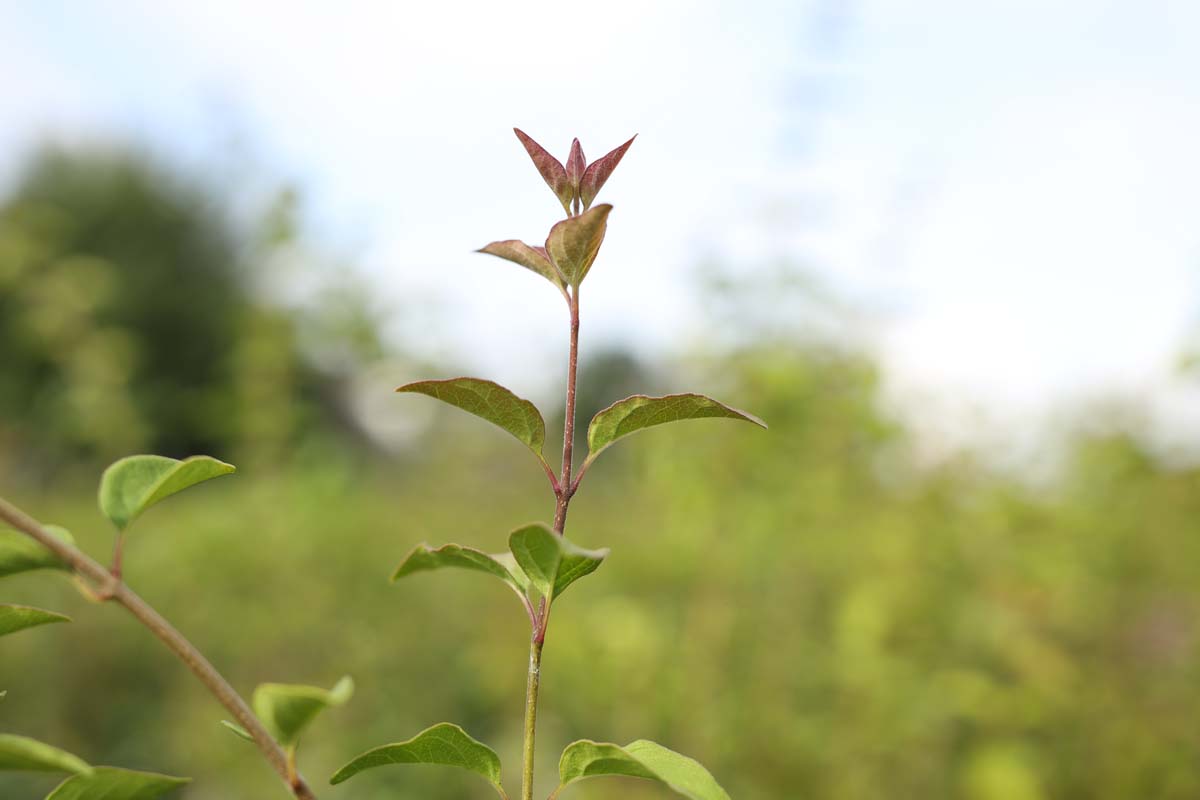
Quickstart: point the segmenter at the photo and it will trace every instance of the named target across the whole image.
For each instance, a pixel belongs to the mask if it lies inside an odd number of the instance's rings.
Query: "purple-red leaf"
[[[577,288],[588,272],[597,255],[606,231],[606,221],[612,206],[608,204],[601,204],[590,210],[562,221],[553,226],[547,239],[546,248],[551,260],[567,282]]]
[[[572,144],[568,160],[565,169],[568,180],[572,188],[577,192],[586,168],[586,160],[578,138],[574,138]]]
[[[563,278],[551,262],[544,248],[532,246],[518,240],[504,240],[491,243],[475,252],[490,254],[510,261],[520,265],[544,277],[561,290],[563,289]]]
[[[529,136],[519,129],[514,128],[515,133],[530,156],[539,172],[560,201],[566,211],[570,214],[570,205],[574,197],[574,187],[568,179],[566,169],[561,163]]]
[[[585,210],[589,208],[602,187],[636,137],[634,137],[591,164],[587,167],[579,184],[579,196]]]

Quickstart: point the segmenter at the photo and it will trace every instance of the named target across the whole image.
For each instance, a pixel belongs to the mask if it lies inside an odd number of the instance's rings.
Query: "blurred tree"
[[[272,306],[255,294],[250,276],[294,238],[294,202],[275,204],[257,230],[241,230],[224,211],[227,198],[132,151],[71,151],[47,148],[36,156],[0,212],[0,453],[21,453],[46,465],[72,458],[106,459],[141,449],[177,456],[200,452],[229,454],[233,448],[269,449],[296,435],[299,429],[331,419],[330,378],[301,355],[302,328],[310,318],[329,329],[316,315]],[[351,329],[351,347],[378,346],[369,317],[356,309],[339,311],[342,327]],[[322,330],[319,337],[329,348],[339,332]]]

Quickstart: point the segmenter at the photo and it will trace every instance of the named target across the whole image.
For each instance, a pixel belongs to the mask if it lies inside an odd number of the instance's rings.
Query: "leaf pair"
[[[586,211],[635,139],[637,135],[588,166],[578,138],[573,140],[566,166],[520,129],[514,128],[514,132],[530,156],[535,166],[562,205],[567,214],[571,215],[571,205],[577,198]]]
[[[510,553],[489,554],[477,549],[451,544],[434,549],[422,542],[408,554],[392,576],[393,581],[418,572],[449,568],[463,568],[492,575],[502,580],[525,601],[531,587],[549,602],[560,595],[575,581],[594,571],[608,555],[608,549],[590,550],[578,547],[543,524],[534,523],[513,531],[509,538]]]
[[[0,734],[0,771],[65,772],[70,776],[47,796],[46,800],[153,800],[187,783],[189,779],[109,767],[94,767],[70,753],[30,738],[8,734]]]
[[[514,262],[544,277],[565,294],[565,286],[578,287],[586,276],[597,256],[605,235],[608,216],[612,209],[611,204],[601,204],[594,208],[556,223],[549,232],[544,247],[534,247],[518,240],[505,240],[490,243],[476,252],[490,254]]]
[[[560,785],[551,796],[553,800],[569,785],[585,778],[609,775],[641,778],[658,781],[689,800],[730,800],[729,796],[708,770],[694,760],[647,740],[639,740],[625,746],[582,740],[573,743],[564,750],[559,765]],[[479,774],[496,789],[501,798],[507,798],[501,782],[501,762],[494,750],[469,735],[460,727],[449,723],[439,723],[404,742],[377,747],[360,755],[337,771],[331,779],[332,784],[339,784],[368,769],[397,764],[432,764],[457,767]]]
[[[420,381],[401,386],[396,391],[428,395],[488,421],[508,432],[531,449],[548,473],[552,471],[544,456],[545,422],[533,403],[519,397],[500,384],[477,378],[462,377],[445,380]],[[588,429],[589,454],[585,464],[590,465],[602,451],[619,439],[650,427],[670,422],[706,418],[724,418],[747,421],[765,428],[766,424],[755,416],[723,404],[704,395],[688,393],[658,397],[637,395],[626,398],[599,412],[592,420]]]

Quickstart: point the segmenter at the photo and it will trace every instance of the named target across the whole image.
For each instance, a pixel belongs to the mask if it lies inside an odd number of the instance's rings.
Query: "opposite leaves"
[[[765,428],[766,424],[760,419],[750,414],[725,405],[703,395],[689,393],[656,397],[636,395],[619,401],[596,414],[588,427],[589,463],[595,459],[603,450],[620,438],[647,428],[670,422],[703,418],[726,418],[747,421]]]
[[[234,472],[236,467],[207,456],[195,456],[181,461],[157,455],[137,455],[124,458],[110,465],[103,474],[99,491],[99,504],[102,512],[122,531],[150,506],[169,496],[198,483]]]
[[[609,553],[609,549],[589,550],[578,547],[542,524],[532,524],[514,531],[509,538],[510,549],[518,564],[528,577],[529,581],[548,601],[561,594],[573,582],[597,569]]]
[[[429,728],[407,741],[378,747],[362,754],[340,769],[331,779],[331,784],[339,784],[367,769],[396,764],[436,764],[462,768],[480,775],[491,783],[502,798],[507,798],[501,783],[501,765],[499,757],[493,750],[470,736],[459,726],[448,723],[440,723]]]
[[[476,378],[462,377],[444,380],[429,380],[410,383],[397,388],[395,392],[424,394],[456,407],[490,422],[508,432],[528,447],[548,471],[549,467],[544,457],[545,423],[537,408],[530,401],[520,398],[504,387],[494,382]]]
[[[552,800],[568,785],[583,778],[607,775],[627,776],[659,781],[690,800],[730,800],[729,796],[707,769],[694,760],[647,740],[639,740],[623,747],[611,744],[582,740],[570,744],[563,753],[559,764],[560,784],[552,796]]]

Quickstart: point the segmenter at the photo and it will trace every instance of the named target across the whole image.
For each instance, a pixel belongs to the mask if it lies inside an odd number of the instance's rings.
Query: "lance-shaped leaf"
[[[606,448],[620,438],[656,425],[683,420],[706,418],[724,418],[747,421],[765,428],[766,424],[760,419],[750,414],[725,405],[703,395],[689,393],[656,397],[635,395],[619,401],[597,413],[589,425],[588,432],[589,455],[586,462],[591,462]]]
[[[86,773],[91,771],[92,767],[76,756],[70,753],[30,738],[9,734],[0,734],[0,771],[30,771],[45,772]]]
[[[461,377],[443,380],[429,380],[410,383],[397,388],[396,392],[420,393],[442,401],[488,421],[508,432],[528,447],[548,470],[549,468],[542,452],[545,438],[545,423],[539,411],[530,401],[520,398],[506,388],[494,382],[470,377]]]
[[[11,605],[0,605],[0,636],[4,636],[24,629],[52,623],[69,622],[70,618],[64,615],[29,606]]]
[[[585,172],[586,166],[586,159],[583,152],[578,138],[574,138],[572,143],[568,159],[565,168],[568,180],[572,188],[573,192],[577,195],[579,190],[580,182]]]
[[[570,205],[574,195],[574,191],[567,177],[566,169],[561,163],[529,136],[519,129],[514,128],[514,132],[530,156],[539,172],[559,200],[566,212],[570,215]]]
[[[235,472],[234,466],[207,456],[194,456],[181,461],[157,455],[137,455],[124,458],[110,465],[102,475],[99,492],[99,504],[102,511],[120,530],[124,530],[131,522],[149,507],[171,495],[204,481]]]
[[[17,531],[4,530],[0,532],[0,577],[38,569],[56,569],[70,571],[70,567],[59,559],[55,554],[36,541]],[[73,545],[75,540],[66,529],[52,525],[45,525],[45,529],[58,538]]]
[[[253,697],[253,707],[256,714],[279,744],[285,748],[290,748],[296,745],[303,731],[322,710],[345,704],[354,693],[354,684],[350,676],[345,676],[330,691],[314,686],[267,683],[256,687]]]
[[[475,252],[489,254],[516,263],[544,277],[562,291],[564,286],[562,277],[550,261],[544,248],[531,246],[518,240],[504,240],[491,243]]]
[[[659,781],[690,800],[730,800],[729,796],[707,769],[694,760],[647,740],[639,740],[623,747],[611,744],[582,740],[570,744],[563,753],[559,765],[560,785],[552,797],[557,797],[564,787],[573,782],[588,777],[611,775],[635,777]]]
[[[588,166],[579,184],[579,196],[585,210],[589,209],[596,196],[635,139],[637,135]]]
[[[561,594],[572,583],[597,569],[609,553],[609,549],[589,550],[578,547],[543,524],[535,523],[518,529],[511,534],[509,540],[510,549],[518,564],[528,577],[530,583],[545,597],[551,599]]]
[[[435,549],[431,548],[427,543],[420,543],[408,554],[392,576],[392,582],[415,573],[446,568],[461,568],[489,574],[502,580],[520,596],[524,598],[529,581],[510,553],[488,554],[477,549],[454,544],[447,544]]]
[[[134,771],[109,767],[97,767],[89,773],[80,774],[69,778],[47,796],[46,800],[155,800],[190,782],[190,779],[174,777],[155,773]]]
[[[612,209],[610,204],[602,204],[578,215],[559,222],[552,227],[546,242],[546,249],[553,263],[572,286],[578,287],[587,274],[596,258],[605,235],[607,218]]]
[[[448,723],[440,723],[427,729],[408,741],[381,746],[363,753],[341,768],[331,779],[331,784],[339,784],[367,769],[396,764],[432,764],[458,767],[476,773],[490,782],[502,797],[506,797],[501,784],[501,761],[493,750],[470,736],[459,726]]]

